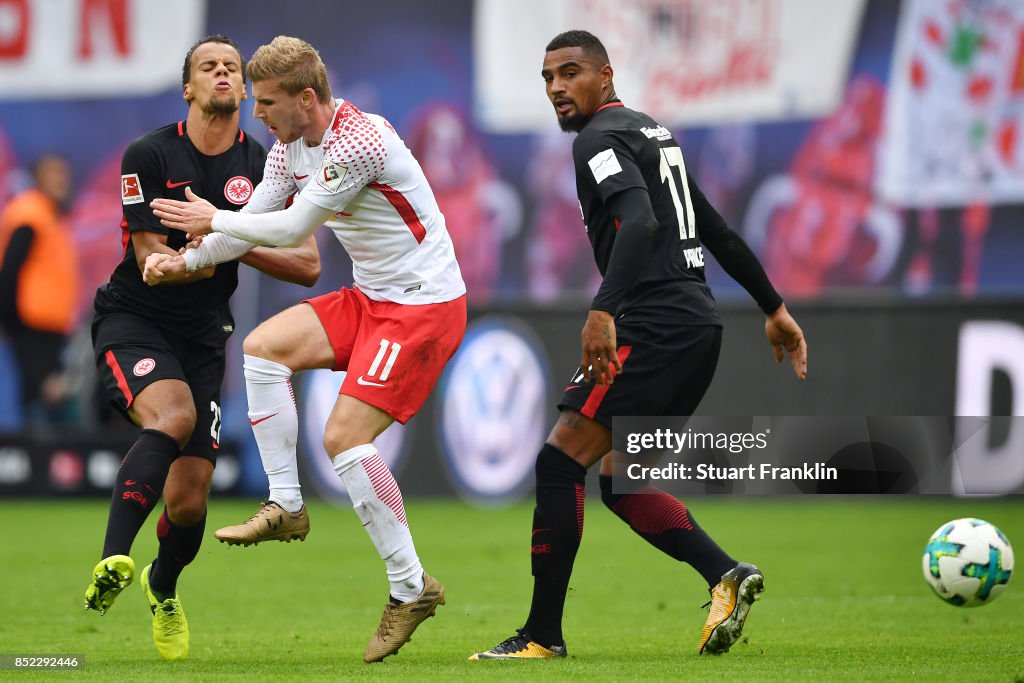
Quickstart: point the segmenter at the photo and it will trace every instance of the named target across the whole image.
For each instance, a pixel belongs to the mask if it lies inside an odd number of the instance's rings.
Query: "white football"
[[[956,606],[973,607],[990,603],[1005,589],[1011,577],[1013,566],[1013,550],[1007,538],[998,528],[983,520],[974,518],[962,518],[945,523],[931,536],[926,546],[922,561],[924,577],[935,592],[943,601]]]

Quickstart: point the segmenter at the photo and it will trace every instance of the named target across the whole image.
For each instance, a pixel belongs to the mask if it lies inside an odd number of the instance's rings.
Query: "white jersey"
[[[282,209],[297,192],[304,200],[336,212],[328,224],[353,261],[354,284],[371,299],[406,304],[444,303],[465,294],[466,290],[445,221],[421,167],[398,134],[383,117],[363,112],[339,98],[334,118],[318,147],[309,147],[302,138],[288,144],[276,143],[268,155],[262,180],[243,212],[264,213]]]

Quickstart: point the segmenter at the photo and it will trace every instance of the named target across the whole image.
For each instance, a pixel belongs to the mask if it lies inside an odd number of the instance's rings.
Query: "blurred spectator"
[[[120,225],[124,213],[119,194],[109,189],[121,186],[121,154],[131,137],[110,144],[116,151],[96,160],[84,169],[83,182],[76,187],[67,217],[78,253],[89,256],[79,260],[78,330],[70,339],[63,357],[68,389],[74,399],[78,422],[83,427],[102,430],[106,434],[121,432],[133,442],[135,425],[124,419],[108,401],[98,377],[90,330],[95,292],[98,287],[107,282],[123,255],[123,245],[111,238],[111,227]]]
[[[565,296],[592,297],[601,281],[600,272],[595,268],[576,190],[575,171],[572,158],[572,138],[561,133],[538,135],[526,172],[526,181],[531,202],[534,206],[526,249],[525,266],[526,289],[532,301],[548,303]]]
[[[61,362],[62,352],[76,324],[79,287],[77,251],[66,217],[66,211],[71,192],[71,172],[66,159],[54,154],[47,154],[38,159],[31,172],[36,186],[15,196],[4,208],[0,218],[0,322],[10,341],[20,375],[22,410],[27,423],[37,425],[65,421],[67,417],[68,384]]]
[[[492,300],[500,281],[504,242],[519,232],[522,215],[521,202],[515,190],[500,178],[492,162],[486,155],[476,133],[454,105],[443,102],[428,105],[414,114],[407,139],[410,149],[421,165],[445,219],[447,229],[452,239],[468,293],[468,302],[472,305],[481,305]]]

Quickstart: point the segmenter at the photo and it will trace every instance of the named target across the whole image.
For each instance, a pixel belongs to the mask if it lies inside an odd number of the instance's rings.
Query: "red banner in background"
[[[206,0],[178,0],[166,3],[143,0],[0,0],[0,99],[72,98],[98,96],[137,95],[157,92],[180,83],[181,61],[190,46],[203,35],[206,16]]]

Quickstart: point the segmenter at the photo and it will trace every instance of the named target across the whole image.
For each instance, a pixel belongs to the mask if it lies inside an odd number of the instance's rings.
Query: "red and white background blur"
[[[883,139],[879,150],[878,191],[886,200],[908,207],[961,206],[965,204],[1021,202],[1024,198],[1024,130],[1020,116],[1024,111],[1024,4],[1016,0],[993,0],[986,2],[907,0],[903,4],[891,70]]]

